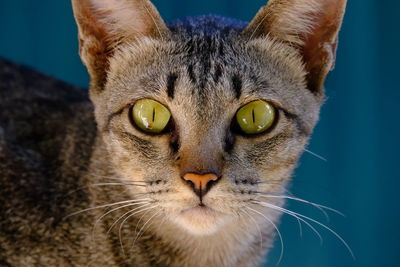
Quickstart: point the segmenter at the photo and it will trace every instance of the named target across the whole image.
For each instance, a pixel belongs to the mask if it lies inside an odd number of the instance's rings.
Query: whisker
[[[287,212],[297,216],[301,217],[310,221],[322,227],[333,234],[333,235],[337,237],[347,249],[351,255],[353,259],[354,260],[355,260],[355,256],[352,250],[345,240],[337,233],[333,230],[324,224],[316,220],[304,215],[294,212],[284,208],[279,207],[269,203],[263,202],[262,202],[258,204],[262,204],[260,205],[274,209],[280,210],[283,212]]]
[[[328,221],[329,221],[329,215],[327,214],[325,210],[327,210],[335,213],[341,216],[346,217],[343,213],[337,210],[330,207],[319,204],[309,201],[296,197],[292,196],[280,195],[272,195],[259,192],[255,192],[262,197],[269,198],[275,198],[288,199],[300,202],[311,205],[315,207],[321,211],[324,214]]]
[[[269,206],[272,206],[276,207],[275,211],[276,210],[283,212],[297,219],[298,223],[300,221],[307,225],[318,237],[322,246],[323,242],[323,239],[321,235],[316,229],[315,227],[314,227],[308,222],[296,215],[295,212],[279,207],[269,203],[260,201],[255,201],[257,202],[252,202],[256,204],[260,204],[261,206],[268,207],[272,209],[274,209],[275,208]],[[268,206],[266,206],[267,204]]]
[[[259,185],[276,185],[280,187],[279,191],[280,190],[281,190],[280,193],[284,193],[288,195],[293,195],[290,191],[290,190],[285,187],[287,187],[286,183],[288,182],[284,180],[277,180],[277,182],[263,181],[259,181],[254,184]]]
[[[168,218],[168,216],[164,216],[162,220],[158,226],[157,228],[159,232],[160,230],[160,229],[164,224],[167,220]],[[180,215],[178,214],[173,217],[174,218],[175,218]]]
[[[149,212],[151,212],[149,211],[151,210],[147,211],[143,214],[142,215],[139,220],[136,224],[135,231],[135,233],[139,232],[137,231],[140,224],[144,216]]]
[[[122,201],[109,204],[101,205],[94,207],[88,208],[75,212],[72,213],[64,217],[63,219],[65,219],[72,216],[88,211],[89,211],[102,208],[109,207],[121,204],[131,203],[136,202],[148,200],[152,200],[149,198],[143,198],[145,199],[140,199],[130,200]]]
[[[107,234],[109,234],[116,224],[123,218],[127,215],[135,211],[148,206],[152,204],[150,203],[146,203],[139,207],[137,207],[127,212],[122,215],[116,220],[113,223],[109,228],[107,232]]]
[[[132,203],[115,208],[112,209],[108,211],[97,219],[93,227],[92,232],[92,236],[94,240],[94,238],[95,230],[99,222],[105,217],[109,214],[117,210],[127,207],[138,205],[150,203],[147,201],[143,201],[145,202],[140,202]]]
[[[94,184],[86,186],[80,187],[74,190],[67,193],[64,197],[66,197],[79,191],[93,187],[98,186],[104,186],[109,184],[105,183],[103,184]],[[147,193],[136,193],[138,194],[134,194],[134,195],[149,194]],[[137,185],[140,186],[145,186],[143,185]]]
[[[299,235],[302,239],[303,235],[303,230],[301,222],[299,218],[295,217],[292,218],[295,218],[298,224],[299,231]],[[294,196],[293,195],[288,189],[284,188],[283,187],[283,191],[290,195],[290,196]],[[254,193],[260,195],[265,194],[261,192],[256,192]]]
[[[284,244],[283,239],[281,233],[276,225],[272,220],[262,213],[256,210],[249,207],[245,207],[248,209],[260,215],[265,218],[268,222],[270,222],[277,232],[280,240],[281,246],[281,250],[279,259],[277,263],[278,266],[282,260],[284,252]]]
[[[319,185],[307,180],[302,179],[298,179],[296,178],[294,182],[295,183],[297,187],[296,191],[305,195],[307,195],[309,192],[304,188],[315,188],[326,193],[331,194],[333,193],[328,189],[323,186]],[[290,192],[290,190],[286,189],[286,182],[290,182],[292,181],[288,181],[282,180],[283,184],[281,182],[281,187],[283,191],[287,194],[291,196],[295,196]],[[257,184],[267,184],[268,186],[269,182],[267,181],[259,181],[261,182],[257,182]]]
[[[129,215],[121,222],[118,233],[121,247],[122,251],[122,252],[125,256],[124,245],[123,247],[122,236],[122,228],[125,222],[131,217],[141,212],[150,210],[157,207],[158,206],[150,206],[152,207],[148,207],[135,212]],[[144,213],[141,218],[145,215]]]
[[[279,185],[281,188],[282,192],[290,196],[294,196],[292,192],[291,191],[287,189],[285,184],[282,184],[282,180],[281,182],[274,183],[270,183],[267,181],[265,182],[257,182],[257,184],[265,184],[269,185],[267,184]],[[255,193],[262,193],[264,192],[260,192],[256,191]]]
[[[248,215],[251,220],[253,221],[257,228],[259,233],[260,239],[260,249],[263,249],[263,239],[261,230],[258,224],[252,215],[244,209],[241,209],[241,211]]]
[[[318,154],[307,149],[304,149],[304,151],[312,155],[321,160],[325,162],[329,161],[328,160],[320,155],[318,155]]]
[[[146,187],[146,185],[142,185],[133,183],[97,183],[89,185],[92,186],[99,186],[114,185],[112,186],[116,185],[120,185],[135,186],[139,186]]]
[[[135,182],[145,183],[149,183],[148,181],[138,180],[133,180],[125,179],[109,176],[104,176],[92,174],[91,176],[95,177],[96,178],[112,180],[115,180],[127,182],[132,182],[137,183]]]
[[[283,182],[287,181],[285,180],[270,180],[266,181],[258,181],[254,183],[257,184],[278,184],[283,186],[282,183]]]
[[[297,217],[296,219],[298,224],[299,230],[299,234],[300,238],[303,238],[303,228],[301,222]]]
[[[133,247],[138,239],[144,234],[145,230],[146,230],[152,225],[150,224],[146,229],[145,227],[151,220],[152,219],[157,215],[162,212],[160,211],[162,210],[159,210],[149,218],[141,228],[137,234],[135,239],[134,240],[132,244],[132,248]],[[158,206],[159,205],[155,206],[158,207]]]

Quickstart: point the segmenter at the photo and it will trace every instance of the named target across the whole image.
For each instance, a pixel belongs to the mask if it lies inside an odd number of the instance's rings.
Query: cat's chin
[[[202,235],[202,236],[215,234],[219,230],[230,221],[230,216],[227,215],[205,206],[197,206],[182,211],[178,216],[174,216],[173,221],[188,232],[194,235]]]

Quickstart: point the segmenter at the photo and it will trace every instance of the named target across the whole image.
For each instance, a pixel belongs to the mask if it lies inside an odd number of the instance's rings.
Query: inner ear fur
[[[257,38],[261,36],[269,36],[275,39],[286,43],[298,49],[303,59],[304,65],[307,72],[307,84],[309,89],[316,95],[323,95],[323,87],[327,74],[334,68],[338,39],[338,35],[342,22],[347,0],[270,0],[266,6],[262,7],[255,17],[244,30],[243,34],[252,38]]]
[[[128,42],[134,42],[144,37],[163,39],[170,32],[156,9],[149,0],[72,0],[73,9],[75,18],[78,25],[79,36],[80,54],[83,62],[87,68],[91,79],[91,92],[97,92],[103,89],[107,79],[107,74],[109,67],[109,59],[119,45]]]

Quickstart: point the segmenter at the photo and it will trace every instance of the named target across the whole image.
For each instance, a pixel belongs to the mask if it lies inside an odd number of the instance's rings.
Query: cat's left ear
[[[267,5],[260,9],[256,16],[245,29],[243,33],[251,38],[255,38],[263,36],[269,36],[275,39],[289,44],[298,49],[303,59],[307,73],[307,83],[310,90],[317,95],[322,95],[324,82],[328,73],[334,66],[338,41],[338,34],[344,14],[347,0],[270,0]]]
[[[91,77],[91,93],[96,93],[102,89],[106,80],[109,63],[109,59],[113,54],[119,45],[129,42],[134,42],[145,37],[162,39],[170,32],[156,9],[149,0],[72,0],[75,18],[77,22],[79,31],[80,53],[83,62],[86,66]]]

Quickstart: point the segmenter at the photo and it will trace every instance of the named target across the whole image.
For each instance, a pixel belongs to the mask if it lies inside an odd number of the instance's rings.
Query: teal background
[[[306,152],[297,170],[291,190],[297,196],[336,208],[346,214],[345,218],[332,214],[330,222],[325,222],[346,240],[354,251],[356,258],[355,262],[341,243],[331,233],[317,226],[325,240],[321,246],[318,238],[304,226],[303,237],[299,238],[298,222],[286,215],[280,228],[285,242],[285,252],[280,267],[335,267],[339,266],[378,267],[400,266],[400,256],[398,250],[400,238],[399,181],[400,122],[399,115],[400,88],[398,83],[400,58],[399,48],[400,40],[399,24],[400,2],[392,0],[349,0],[348,8],[343,27],[336,68],[331,74],[327,83],[327,101],[322,111],[321,120],[315,131],[309,149],[328,159],[323,161]],[[34,1],[30,0],[0,1],[0,56],[25,64],[79,86],[87,87],[88,79],[77,53],[77,33],[69,1],[49,0]],[[249,21],[265,2],[264,0],[159,0],[153,1],[167,21],[181,16],[214,13]],[[316,211],[300,204],[290,203],[288,207],[324,221],[324,217]],[[280,247],[278,241],[265,266],[276,266],[279,255]]]

